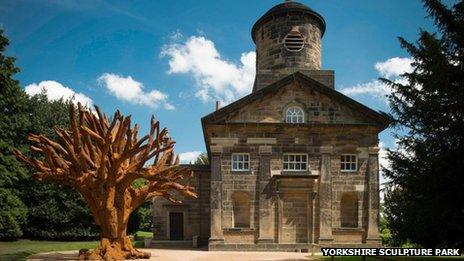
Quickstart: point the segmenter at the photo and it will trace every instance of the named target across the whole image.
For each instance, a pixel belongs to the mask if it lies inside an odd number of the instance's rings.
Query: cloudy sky
[[[17,57],[17,64],[22,70],[18,77],[27,92],[32,95],[46,89],[49,99],[74,96],[76,100],[88,105],[97,104],[107,113],[111,113],[117,108],[128,114],[147,131],[150,115],[154,114],[170,132],[177,142],[177,150],[184,162],[195,158],[205,148],[199,119],[212,111],[216,100],[228,103],[250,93],[255,73],[255,47],[251,39],[250,30],[255,21],[270,8],[283,1],[208,0],[200,1],[181,0],[97,1],[51,0],[2,0],[0,4],[0,24],[12,43],[6,54]],[[399,47],[397,37],[402,36],[412,41],[417,39],[419,28],[435,31],[419,0],[305,0],[301,1],[322,14],[328,24],[323,40],[322,68],[336,71],[336,89],[376,110],[389,111],[385,96],[391,91],[378,81],[379,76],[401,81],[400,74],[411,69],[409,55]],[[381,146],[392,147],[395,143],[390,130],[381,133]]]

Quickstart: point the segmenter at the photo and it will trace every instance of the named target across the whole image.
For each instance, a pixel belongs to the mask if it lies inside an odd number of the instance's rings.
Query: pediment
[[[389,121],[385,116],[322,84],[314,80],[307,76],[297,72],[279,81],[249,95],[205,117],[201,120],[206,123],[285,123],[285,113],[287,108],[295,106],[302,108],[304,112],[304,124],[365,124],[387,126]]]

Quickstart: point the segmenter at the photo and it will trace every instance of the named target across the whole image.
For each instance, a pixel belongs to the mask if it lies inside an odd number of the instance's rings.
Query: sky
[[[74,97],[75,101],[90,105],[97,104],[109,115],[118,107],[124,114],[131,114],[134,122],[141,124],[141,133],[148,132],[150,116],[155,115],[162,125],[168,127],[171,136],[177,141],[176,152],[180,153],[183,163],[192,160],[201,152],[206,150],[202,133],[200,119],[214,110],[216,99],[226,104],[250,93],[254,79],[255,47],[249,33],[255,21],[269,9],[283,1],[205,0],[201,1],[181,0],[96,1],[52,0],[0,0],[0,25],[11,42],[6,54],[17,58],[16,64],[21,70],[17,77],[28,94],[32,95],[45,90],[50,99]],[[335,71],[335,85],[337,90],[375,110],[390,112],[385,96],[391,90],[376,79],[383,76],[396,81],[402,81],[400,74],[412,70],[410,57],[399,45],[397,37],[401,36],[413,43],[418,38],[419,28],[436,31],[419,0],[306,0],[300,1],[324,16],[327,25],[326,32],[322,40],[322,68]],[[384,160],[385,148],[394,148],[395,142],[392,133],[396,130],[388,129],[380,134],[381,164],[389,164]]]

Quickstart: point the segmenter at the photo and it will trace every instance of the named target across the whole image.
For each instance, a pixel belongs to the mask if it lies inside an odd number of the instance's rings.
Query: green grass
[[[382,256],[380,257],[366,257],[365,260],[368,261],[392,261],[411,260],[415,261],[426,260],[438,260],[442,261],[451,260],[464,260],[464,257],[437,257],[433,256],[425,257],[394,257]],[[363,260],[361,256],[350,256],[342,257],[338,256],[340,257],[335,257],[334,260],[343,261],[361,261]],[[331,260],[331,257],[321,257],[318,259],[322,260],[327,261]]]
[[[135,233],[135,237],[137,238],[141,238],[142,237],[146,238],[150,237],[153,238],[153,233],[151,232],[142,231],[138,231]]]
[[[38,253],[57,251],[78,250],[86,248],[87,249],[93,249],[97,247],[100,241],[78,241],[74,242],[52,241],[40,241],[20,239],[22,240],[7,242],[0,242],[0,261],[25,260],[29,256]],[[144,244],[143,245],[143,241],[135,241],[133,245],[137,248],[142,248]],[[144,233],[149,233],[147,232],[141,232]]]
[[[18,241],[4,242],[0,242],[0,260],[25,260],[29,256],[36,253],[55,251],[77,250],[85,248],[89,249],[93,249],[98,245],[98,241],[71,242],[53,241],[44,241],[22,240],[16,240]]]

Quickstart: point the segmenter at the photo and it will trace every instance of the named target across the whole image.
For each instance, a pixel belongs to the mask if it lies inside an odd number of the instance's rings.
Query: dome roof
[[[286,15],[291,14],[306,14],[312,16],[319,24],[321,31],[321,37],[324,34],[326,26],[325,21],[322,16],[307,6],[301,3],[290,1],[285,1],[285,2],[277,5],[268,10],[262,17],[257,20],[252,29],[252,37],[254,42],[255,40],[254,35],[256,30],[265,22],[274,17]]]

